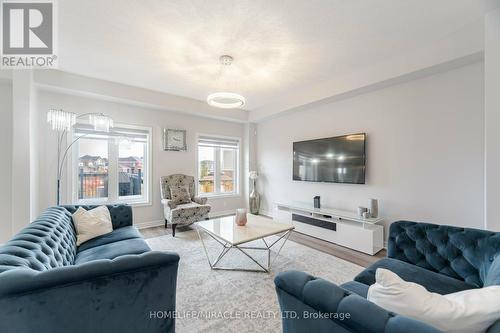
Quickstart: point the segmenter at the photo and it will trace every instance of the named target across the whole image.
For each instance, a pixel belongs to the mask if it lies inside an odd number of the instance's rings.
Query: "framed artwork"
[[[163,131],[163,149],[166,151],[187,151],[186,136],[186,130],[168,129],[164,128]]]

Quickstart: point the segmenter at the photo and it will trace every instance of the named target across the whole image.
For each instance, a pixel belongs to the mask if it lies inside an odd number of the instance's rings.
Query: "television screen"
[[[293,179],[301,181],[365,184],[365,145],[366,133],[361,133],[336,137],[296,142],[293,143]]]

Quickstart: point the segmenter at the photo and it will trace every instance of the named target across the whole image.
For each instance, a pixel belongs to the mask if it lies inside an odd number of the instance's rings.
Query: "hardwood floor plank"
[[[372,255],[367,254],[357,251],[335,244],[322,240],[303,234],[297,232],[293,232],[289,239],[303,245],[313,248],[317,250],[334,256],[356,264],[361,266],[366,267],[383,258],[386,257],[386,250],[384,249],[372,256]]]

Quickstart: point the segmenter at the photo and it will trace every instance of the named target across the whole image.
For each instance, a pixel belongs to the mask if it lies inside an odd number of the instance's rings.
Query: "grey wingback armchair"
[[[203,198],[195,196],[195,187],[194,178],[195,177],[181,174],[175,174],[161,177],[161,201],[164,207],[165,227],[171,223],[173,236],[175,237],[175,230],[178,225],[189,225],[195,222],[208,219],[208,215],[211,209],[211,206],[207,204],[207,198]],[[174,200],[172,200],[170,186],[188,186],[191,201],[188,203],[176,204]]]

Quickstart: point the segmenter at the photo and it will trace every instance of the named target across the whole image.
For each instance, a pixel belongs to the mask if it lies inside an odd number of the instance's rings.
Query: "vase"
[[[370,214],[372,218],[377,218],[378,216],[378,200],[376,199],[370,199]]]
[[[245,226],[247,222],[247,217],[246,213],[247,213],[246,209],[241,208],[236,210],[235,223],[239,226]]]
[[[360,206],[359,208],[358,206],[358,215],[359,217],[363,217],[363,213],[367,212],[368,210],[368,208]]]
[[[260,196],[258,192],[256,190],[256,180],[253,180],[253,187],[252,191],[249,196],[249,201],[250,213],[253,214],[258,215],[260,206]]]

